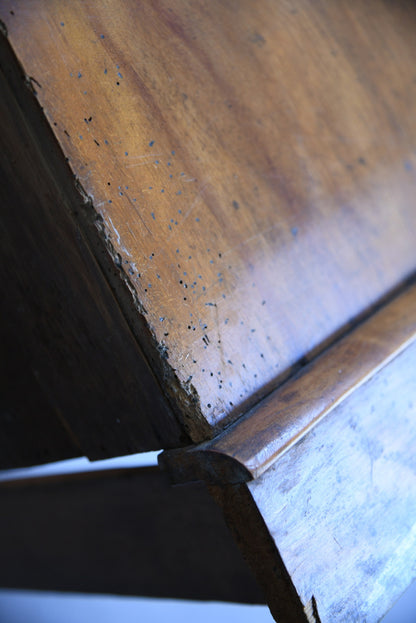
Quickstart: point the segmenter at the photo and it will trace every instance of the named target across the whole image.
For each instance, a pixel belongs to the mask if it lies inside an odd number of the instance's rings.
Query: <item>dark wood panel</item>
[[[244,603],[264,603],[264,599],[225,524],[220,510],[202,484],[171,488],[156,467],[93,473],[0,483],[0,586],[67,591],[111,593],[190,599],[238,601]]]
[[[84,234],[71,217],[69,205],[81,211],[83,207],[74,189],[73,179],[65,168],[62,156],[5,42],[2,37],[0,165],[1,239],[0,251],[1,333],[4,337],[1,356],[6,372],[1,378],[2,427],[0,433],[1,467],[12,467],[82,454],[94,459],[181,444],[185,439],[122,313],[87,244]],[[42,136],[42,144],[32,130],[35,125]],[[61,169],[54,165],[62,159]]]
[[[0,470],[21,466],[27,466],[65,459],[80,455],[81,451],[77,442],[65,426],[43,392],[33,373],[27,365],[26,358],[26,351],[11,333],[9,324],[4,319],[8,317],[7,306],[3,295],[1,306],[2,318],[0,325]]]
[[[416,69],[415,4],[409,0],[400,3],[350,0],[289,3],[275,0],[146,2],[60,2],[56,0],[3,0],[0,10],[12,46],[22,63],[73,172],[99,221],[106,254],[117,269],[117,279],[130,288],[130,297],[119,297],[142,345],[181,416],[183,424],[196,442],[206,438],[240,415],[288,376],[298,361],[315,354],[414,271],[416,263],[415,228]]]

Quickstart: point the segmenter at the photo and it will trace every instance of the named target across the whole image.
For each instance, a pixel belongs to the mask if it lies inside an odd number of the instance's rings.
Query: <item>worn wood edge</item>
[[[183,449],[167,450],[158,455],[158,463],[161,469],[165,471],[173,484],[180,484],[197,481],[204,481],[215,484],[235,484],[248,481],[252,479],[252,474],[246,466],[230,455],[211,448],[211,442],[207,442],[196,446]]]
[[[135,287],[122,267],[122,258],[113,246],[101,216],[94,206],[94,198],[90,196],[72,168],[70,159],[66,157],[37,97],[37,91],[41,87],[34,78],[26,74],[24,67],[8,38],[7,25],[0,19],[0,64],[4,66],[4,74],[11,85],[19,106],[27,120],[30,131],[41,151],[46,165],[53,172],[68,200],[64,207],[68,210],[80,229],[90,250],[102,272],[149,368],[159,385],[168,407],[183,430],[181,443],[161,444],[160,448],[186,447],[190,443],[198,444],[212,439],[223,431],[224,422],[220,419],[217,424],[209,423],[203,416],[198,393],[191,381],[182,383],[168,360],[170,355],[164,344],[159,342],[146,319],[147,311],[139,298]],[[329,336],[325,341],[303,357],[301,363],[296,363],[266,385],[266,393],[271,392],[297,370],[303,361],[308,361],[314,354],[336,338],[338,334]],[[260,398],[257,392],[227,418],[226,425],[232,424],[245,414]],[[89,459],[94,460],[104,458],[94,456]]]
[[[416,577],[416,495],[416,466],[414,449],[416,445],[416,381],[416,340],[335,409],[259,478],[246,484],[273,538],[303,603],[308,604],[314,594],[316,607],[323,621],[345,623],[352,621],[379,622],[396,598]]]
[[[416,340],[416,283],[411,283],[404,291],[320,355],[252,409],[242,418],[213,440],[193,447],[164,452],[159,457],[159,464],[170,473],[172,480],[177,483],[200,479],[216,484],[246,482],[257,478],[267,470],[275,461],[304,436],[338,405],[382,369]]]
[[[64,323],[59,325],[63,342],[81,358],[81,366],[73,366],[74,376],[65,356],[62,366],[56,358],[55,335],[51,336],[45,326],[46,341],[40,341],[26,330],[28,321],[39,313],[35,298],[28,304],[26,317],[15,315],[12,306],[10,320],[16,319],[14,330],[20,339],[19,325],[28,347],[29,358],[45,372],[43,389],[56,409],[57,418],[66,430],[70,430],[84,454],[94,460],[120,455],[182,445],[190,441],[175,418],[152,370],[129,326],[109,284],[71,210],[80,208],[76,204],[70,205],[73,180],[55,175],[55,162],[61,161],[61,155],[51,139],[51,131],[29,90],[28,85],[5,41],[0,40],[0,63],[6,118],[9,113],[11,126],[4,127],[6,153],[10,154],[4,162],[5,185],[2,199],[7,202],[4,223],[7,243],[9,224],[12,244],[8,258],[13,258],[13,249],[19,249],[20,239],[16,234],[19,227],[29,239],[23,251],[34,259],[34,278],[39,277],[47,289],[48,270],[36,272],[37,249],[43,249],[45,264],[50,261],[49,239],[54,249],[53,265],[58,283],[64,284],[61,295]],[[14,140],[17,153],[31,153],[37,173],[32,179],[32,187],[26,185],[25,171],[16,159],[16,174],[14,178]],[[25,214],[34,220],[30,226],[22,214],[32,200],[32,191],[36,198],[38,187],[45,191],[45,201],[40,200],[39,211],[31,209]],[[107,332],[101,349],[99,333],[103,326],[107,327],[114,347],[107,347]],[[12,267],[20,265],[5,262],[4,287],[10,277],[14,285]],[[6,171],[15,179],[14,198],[8,201],[8,180]],[[65,235],[60,245],[52,231],[54,221],[59,231],[64,228]],[[87,372],[85,378],[98,383],[96,392],[83,383],[82,368]],[[57,382],[49,392],[47,382],[48,370],[54,374]],[[103,356],[90,357],[91,374],[85,363],[96,346]],[[68,301],[63,295],[67,283],[74,283]],[[79,260],[75,272],[65,256],[67,252],[72,259]],[[64,395],[81,408],[68,409]],[[105,400],[107,386],[117,402]],[[20,201],[23,211],[17,220],[13,218]],[[79,345],[75,326],[79,319],[81,328]],[[91,423],[80,416],[86,407],[85,415],[91,412]],[[71,330],[76,339],[72,344],[69,337]],[[88,297],[78,297],[83,288]],[[45,303],[50,300],[45,289]],[[11,361],[16,356],[10,348]],[[59,319],[59,302],[55,308]],[[10,135],[9,128],[18,129]],[[26,107],[19,104],[16,94]],[[82,357],[83,342],[86,358]],[[19,189],[18,178],[23,180]],[[108,434],[111,426],[114,434]],[[36,222],[39,215],[39,230]],[[62,387],[61,396],[57,387]],[[95,428],[95,435],[89,433]]]
[[[208,423],[202,414],[197,391],[190,381],[180,382],[173,367],[168,360],[168,353],[162,341],[160,344],[146,321],[146,311],[139,299],[136,291],[129,278],[122,269],[120,257],[108,237],[102,220],[94,207],[94,199],[87,194],[80,181],[75,178],[75,194],[77,198],[73,205],[68,206],[80,225],[91,250],[110,286],[117,300],[130,329],[152,370],[170,407],[189,438],[179,445],[184,445],[190,441],[197,443],[210,439],[222,431],[222,426],[231,425],[245,414],[255,401],[266,393],[273,390],[298,369],[304,362],[309,361],[360,319],[360,314],[334,334],[330,335],[296,364],[264,387],[264,392],[261,396],[257,393],[251,395],[248,401],[224,420],[215,425]],[[64,156],[59,142],[51,131],[55,152],[60,154],[61,163],[53,163],[54,170],[58,167],[70,171],[71,163],[63,163]],[[36,97],[37,82],[29,76],[25,76],[26,85],[30,88],[38,106],[39,102]],[[7,38],[7,27],[2,23],[0,29]],[[75,177],[72,171],[72,185]],[[364,310],[362,314],[367,314],[369,310]],[[82,209],[77,211],[81,203]],[[44,123],[47,124],[45,115]],[[38,129],[33,127],[34,132]]]
[[[223,511],[225,520],[228,526],[264,593],[273,618],[280,623],[320,623],[319,618],[312,617],[308,608],[304,607],[278,550],[256,505],[246,484],[242,483],[232,485],[220,486],[210,485],[208,489]]]
[[[89,241],[90,247],[117,297],[120,305],[132,331],[143,350],[159,382],[165,385],[164,392],[176,416],[195,443],[208,439],[221,432],[221,427],[243,416],[254,403],[279,385],[295,371],[297,364],[273,379],[256,394],[251,394],[244,404],[239,404],[235,411],[215,425],[208,424],[201,412],[198,393],[190,382],[180,382],[168,360],[168,352],[162,341],[158,342],[146,321],[146,313],[128,276],[124,274],[121,268],[121,258],[114,249],[94,206],[94,199],[88,196],[78,179],[77,187],[78,197],[84,200],[83,212],[88,212],[87,227],[82,229]],[[303,357],[302,361],[309,360],[339,336],[338,332],[329,336]],[[27,84],[35,91],[39,88],[34,79],[27,77]],[[340,333],[344,332],[348,327],[344,326],[340,328]],[[81,214],[76,216],[80,221],[85,217]],[[357,318],[353,317],[349,324],[357,322]],[[60,145],[59,140],[55,138],[56,145]]]
[[[191,382],[181,383],[168,360],[168,353],[163,344],[158,342],[146,320],[146,311],[139,299],[136,291],[129,278],[121,268],[121,259],[106,234],[103,222],[94,206],[94,199],[87,194],[80,181],[74,177],[70,162],[64,163],[64,155],[57,139],[50,133],[55,151],[62,162],[53,162],[54,170],[60,167],[61,173],[65,170],[65,174],[72,177],[71,183],[76,186],[72,190],[75,201],[68,207],[80,226],[92,252],[109,284],[133,334],[161,388],[162,392],[179,422],[189,437],[181,445],[191,442],[197,443],[212,438],[221,431],[221,425],[229,424],[245,416],[246,411],[234,413],[227,422],[221,421],[218,426],[209,424],[202,414],[198,394]],[[312,352],[308,353],[283,376],[275,379],[267,386],[266,391],[274,390],[277,384],[281,384],[287,377],[294,373],[303,362],[309,361],[336,339],[353,324],[359,321],[361,314],[337,332],[330,336],[316,347]],[[39,109],[39,102],[36,97],[37,83],[29,76],[24,76],[24,71],[20,65],[20,71]],[[7,30],[5,24],[0,24],[0,30],[7,39]],[[27,92],[19,104],[28,98]],[[42,113],[44,125],[48,125],[45,117]],[[32,122],[32,129],[35,134],[37,130]],[[246,403],[247,407],[251,409],[252,403]],[[256,396],[252,395],[251,400],[256,400]],[[367,309],[362,314],[368,314]]]
[[[196,390],[191,383],[182,385],[168,360],[168,354],[152,332],[146,320],[147,311],[140,302],[136,291],[127,274],[122,270],[120,258],[105,231],[101,217],[94,207],[93,198],[88,195],[72,169],[70,160],[66,158],[48,122],[37,97],[37,83],[27,75],[9,40],[6,26],[0,19],[0,62],[4,69],[4,73],[13,90],[16,100],[26,119],[28,127],[41,152],[44,161],[66,198],[64,207],[75,221],[80,229],[115,298],[144,358],[148,362],[148,367],[158,384],[170,411],[183,430],[183,446],[192,441],[196,443],[213,437],[216,431],[211,427],[202,415]]]

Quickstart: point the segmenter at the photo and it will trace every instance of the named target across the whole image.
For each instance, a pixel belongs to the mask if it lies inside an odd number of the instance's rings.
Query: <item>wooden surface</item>
[[[309,621],[325,623],[377,622],[416,576],[416,432],[414,424],[416,415],[416,349],[415,342],[336,408],[260,477],[246,485],[251,494],[253,507],[260,513],[279,554],[275,559],[277,566],[280,556],[303,605],[318,612],[320,619],[310,614]],[[280,597],[271,572],[266,579],[268,602],[278,621],[286,621],[277,617]],[[250,525],[244,525],[244,518],[251,514],[238,505],[234,509],[234,520],[245,533],[245,547],[250,548]]]
[[[0,467],[5,468],[40,463],[86,454],[93,459],[181,444],[185,439],[121,311],[88,246],[88,225],[83,230],[71,215],[71,206],[85,212],[63,163],[59,166],[60,153],[54,144],[51,133],[22,78],[5,42],[1,39],[0,160],[0,264],[1,364],[3,371],[0,377]]]
[[[384,367],[388,367],[391,361],[416,340],[416,285],[413,284],[328,349],[258,404],[236,423],[213,440],[186,449],[170,450],[160,455],[159,460],[176,482],[196,480],[200,479],[224,484],[247,481],[259,477],[285,452],[333,409],[348,398],[350,394],[359,391],[360,386]],[[416,383],[416,367],[408,383]],[[412,389],[404,386],[404,391]]]
[[[302,358],[313,356],[412,273],[416,265],[415,226],[416,106],[416,10],[413,2],[301,1],[294,5],[283,1],[199,2],[61,2],[49,0],[2,1],[0,12],[10,43],[24,69],[83,194],[91,198],[102,243],[90,246],[111,283],[118,282],[117,298],[130,325],[184,426],[195,442],[208,437],[241,414],[282,381]]]
[[[0,558],[0,585],[4,587],[48,590],[121,594],[172,598],[235,601],[243,603],[264,603],[264,599],[225,524],[220,510],[202,484],[171,488],[156,467],[105,471],[0,483]]]
[[[303,606],[295,587],[264,520],[251,495],[245,483],[221,486],[215,485],[210,485],[210,490],[213,496],[222,507],[226,521],[246,559],[252,568],[259,584],[262,588],[274,619],[279,623],[315,623],[317,621],[308,622],[305,613]]]
[[[17,342],[7,323],[0,322],[0,346],[2,353],[0,361],[0,470],[66,459],[80,455],[81,451],[75,439],[68,432],[40,386],[32,370],[23,363],[28,351]],[[1,308],[4,313],[6,306],[3,297]],[[7,357],[5,353],[14,353],[15,357]]]
[[[122,2],[35,0],[3,0],[0,7],[4,69],[11,90],[5,100],[5,205],[7,300],[3,307],[12,328],[24,301],[19,344],[33,355],[24,361],[67,436],[90,457],[143,449],[148,444],[177,446],[212,439],[288,379],[303,396],[281,394],[299,408],[295,428],[290,417],[278,423],[267,399],[254,413],[258,445],[239,447],[254,476],[275,463],[253,482],[213,489],[257,574],[277,620],[341,623],[377,620],[415,575],[415,465],[414,461],[415,345],[404,333],[413,322],[414,298],[397,324],[398,349],[358,338],[352,350],[359,359],[353,368],[339,339],[394,296],[416,272],[416,175],[416,8],[413,2],[302,0],[295,6],[282,0]],[[297,371],[325,351],[341,354],[349,374],[339,375],[339,364],[311,388],[309,376]],[[262,451],[263,433],[278,435],[280,424],[287,425],[288,437]]]

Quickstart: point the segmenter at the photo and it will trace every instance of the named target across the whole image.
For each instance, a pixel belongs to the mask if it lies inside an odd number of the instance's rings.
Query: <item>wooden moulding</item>
[[[416,445],[416,286],[411,284],[399,295],[320,356],[262,402],[243,419],[213,441],[187,450],[166,452],[159,460],[178,480],[201,478],[211,481],[210,491],[223,508],[227,522],[264,591],[272,614],[279,623],[350,623],[354,621],[378,622],[416,576],[416,466],[414,449]]]
[[[169,471],[174,481],[179,482],[202,479],[214,483],[232,484],[258,478],[280,457],[338,405],[416,340],[416,286],[413,284],[364,322],[307,365],[280,387],[263,400],[236,423],[213,440],[190,448],[167,451],[159,457],[159,463]]]
[[[223,506],[228,522],[264,589],[269,607],[279,623],[292,623],[299,620],[311,623],[378,623],[392,605],[416,577],[416,342],[413,342],[392,360],[341,402],[300,440],[292,446],[263,474],[249,483],[211,487]]]
[[[258,479],[247,484],[255,506],[265,522],[303,605],[315,604],[315,609],[322,623],[378,622],[416,576],[416,342],[414,342],[337,407]]]

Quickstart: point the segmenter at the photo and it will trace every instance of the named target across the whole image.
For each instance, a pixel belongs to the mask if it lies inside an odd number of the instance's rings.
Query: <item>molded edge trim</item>
[[[212,440],[196,446],[165,452],[159,458],[160,465],[169,472],[172,480],[177,483],[195,480],[205,480],[212,483],[225,483],[229,484],[256,479],[270,467],[282,454],[303,437],[324,417],[416,340],[416,284],[412,284],[403,292],[315,359],[268,396],[228,429]]]
[[[252,480],[252,475],[245,465],[225,452],[219,451],[211,447],[213,443],[209,441],[199,445],[171,450],[167,450],[158,455],[158,462],[161,469],[165,471],[173,484],[182,484],[197,481],[204,481],[213,484],[236,484]]]

